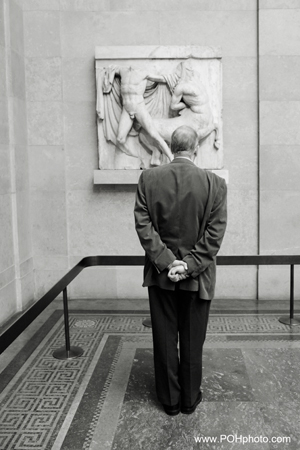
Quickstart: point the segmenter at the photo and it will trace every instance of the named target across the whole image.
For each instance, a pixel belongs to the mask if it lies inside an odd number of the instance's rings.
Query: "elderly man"
[[[137,234],[146,253],[143,285],[148,287],[153,338],[155,375],[157,396],[168,415],[177,415],[180,411],[185,414],[192,414],[203,397],[200,389],[202,377],[202,348],[205,340],[210,304],[214,294],[216,275],[216,257],[225,232],[227,215],[226,210],[226,198],[227,188],[224,180],[216,175],[198,168],[193,162],[196,155],[198,139],[196,131],[187,126],[182,126],[174,131],[171,141],[171,150],[175,157],[171,163],[155,168],[143,171],[138,184],[134,214]],[[178,334],[179,336],[179,356],[178,353]]]

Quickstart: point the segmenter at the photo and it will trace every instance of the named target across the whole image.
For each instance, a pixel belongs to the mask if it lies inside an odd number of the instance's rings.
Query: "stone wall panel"
[[[25,52],[26,57],[53,57],[60,56],[61,52],[60,37],[60,17],[59,12],[53,11],[24,11],[24,24],[25,28],[24,32]]]

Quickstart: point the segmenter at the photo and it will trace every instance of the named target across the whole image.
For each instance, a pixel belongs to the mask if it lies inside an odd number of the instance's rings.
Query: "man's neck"
[[[193,162],[192,155],[190,153],[186,152],[179,152],[174,155],[174,159],[181,158],[189,159],[189,160]]]

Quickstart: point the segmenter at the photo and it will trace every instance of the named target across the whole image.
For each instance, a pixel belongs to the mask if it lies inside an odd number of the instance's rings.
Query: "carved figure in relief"
[[[172,133],[180,126],[184,125],[191,126],[197,133],[199,141],[205,138],[215,130],[216,134],[214,144],[216,149],[220,148],[219,132],[218,126],[214,119],[210,105],[208,94],[201,80],[201,76],[199,72],[193,69],[188,62],[179,63],[174,74],[168,75],[160,75],[148,77],[154,81],[167,83],[172,93],[170,108],[174,111],[179,111],[179,116],[172,118],[154,120],[155,126],[165,141],[170,142]]]
[[[173,158],[171,150],[155,128],[152,118],[146,107],[144,96],[146,89],[148,76],[146,72],[132,67],[121,67],[111,67],[115,76],[120,76],[120,91],[122,102],[122,109],[118,125],[116,140],[116,145],[127,154],[131,155],[130,150],[126,144],[127,137],[131,130],[135,119],[139,124],[147,133],[161,152],[167,156],[171,162]],[[151,165],[160,165],[160,153],[156,151],[152,155]],[[104,93],[105,91],[105,79],[103,79],[104,85]],[[112,81],[110,77],[110,82]]]

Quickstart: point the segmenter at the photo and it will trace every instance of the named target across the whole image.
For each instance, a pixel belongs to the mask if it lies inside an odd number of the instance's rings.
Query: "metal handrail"
[[[144,256],[122,256],[105,255],[101,256],[89,256],[84,258],[53,286],[45,295],[29,308],[17,319],[12,323],[10,327],[3,332],[0,337],[0,355],[33,321],[59,294],[63,292],[64,301],[65,327],[68,328],[67,311],[67,287],[79,274],[83,270],[88,267],[97,266],[139,266],[144,264]],[[280,321],[284,320],[289,321],[288,325],[295,325],[300,323],[299,319],[294,318],[294,265],[300,265],[300,255],[254,255],[238,256],[217,256],[217,265],[290,265],[290,314],[288,318],[284,317],[279,319]],[[66,344],[68,340],[68,330],[66,330]],[[71,345],[66,345],[67,348]]]

